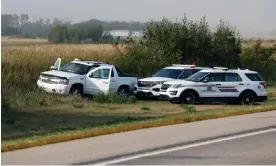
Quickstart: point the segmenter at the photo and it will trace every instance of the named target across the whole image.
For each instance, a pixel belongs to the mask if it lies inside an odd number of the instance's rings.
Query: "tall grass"
[[[32,89],[36,86],[36,82],[40,72],[49,70],[50,66],[52,66],[57,58],[60,57],[63,64],[68,62],[76,58],[87,60],[97,60],[111,62],[113,56],[120,53],[120,49],[116,48],[111,45],[40,45],[38,46],[28,46],[10,47],[6,47],[2,49],[2,58],[1,56],[2,64],[2,72],[1,70],[2,78],[2,84],[18,88]]]
[[[3,106],[6,107],[10,103],[11,105],[20,106],[18,107],[26,106],[27,107],[33,105],[45,105],[59,102],[60,97],[56,97],[53,95],[47,95],[41,91],[37,90],[37,86],[36,84],[39,74],[44,71],[50,70],[50,65],[51,67],[59,56],[62,60],[62,65],[75,59],[76,58],[86,60],[90,60],[110,62],[112,63],[114,57],[120,54],[123,48],[124,47],[114,47],[111,45],[107,45],[103,44],[99,45],[91,45],[87,44],[85,45],[41,45],[19,46],[11,46],[2,48],[1,52],[2,54],[1,58],[2,64],[1,62],[2,68],[1,72],[2,78],[2,86],[5,92],[3,95],[5,96],[2,101],[6,101]],[[67,98],[61,100],[68,100]]]

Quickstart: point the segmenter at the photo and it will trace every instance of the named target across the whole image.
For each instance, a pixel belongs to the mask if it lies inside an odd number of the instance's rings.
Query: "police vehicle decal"
[[[217,88],[222,92],[240,92],[233,86],[218,86]]]

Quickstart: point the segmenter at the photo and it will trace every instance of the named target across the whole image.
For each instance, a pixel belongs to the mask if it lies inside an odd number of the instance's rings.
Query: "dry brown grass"
[[[1,45],[3,46],[18,45],[34,44],[46,44],[49,42],[47,41],[49,40],[40,38],[34,39],[22,38],[6,37],[1,37]]]
[[[262,46],[267,47],[271,47],[275,45],[276,45],[276,37],[266,37],[264,38],[247,38],[243,39],[245,40],[242,44],[243,47],[251,47],[255,44],[257,43],[258,39],[260,39]]]
[[[18,46],[10,46],[2,48],[1,52],[2,54],[1,58],[2,62],[2,69],[1,74],[6,77],[3,77],[3,83],[8,83],[13,86],[20,87],[36,87],[36,80],[40,72],[49,70],[50,66],[52,66],[59,56],[62,60],[63,64],[73,60],[73,59],[77,58],[85,60],[96,60],[108,62],[112,62],[112,60],[116,55],[120,54],[123,49],[122,45],[118,47],[114,47],[111,45],[104,44],[98,45],[91,44],[79,45],[67,45],[64,44],[60,45],[40,45]]]
[[[276,45],[276,42],[272,43],[274,42],[262,42],[262,46],[265,47],[274,47],[272,46]],[[256,43],[257,42],[250,42],[248,43],[242,43],[242,47],[246,48],[254,46]]]
[[[242,115],[252,113],[271,111],[276,109],[275,105],[274,107],[259,108],[253,109],[240,110],[224,111],[210,111],[198,113],[186,114],[170,117],[152,120],[143,121],[139,122],[127,123],[117,125],[113,125],[106,127],[102,127],[94,128],[90,129],[80,130],[76,132],[71,132],[59,133],[49,136],[23,140],[7,142],[7,143],[1,145],[1,151],[3,152],[21,149],[55,143],[91,137],[109,134],[128,131],[149,128],[177,124],[197,121],[211,119],[226,117],[233,116]]]

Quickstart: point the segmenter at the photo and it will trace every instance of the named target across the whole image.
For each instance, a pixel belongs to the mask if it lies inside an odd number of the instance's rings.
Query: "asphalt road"
[[[104,162],[132,155],[155,151],[159,149],[164,149],[182,146],[193,143],[228,137],[234,135],[246,133],[267,128],[276,127],[276,111],[268,112],[208,120],[183,124],[159,127],[133,131],[107,135],[77,140],[54,144],[7,152],[1,154],[2,165],[60,165],[83,164],[92,164]],[[129,160],[126,162],[134,162],[134,164],[142,164],[144,161],[147,164],[167,164],[173,162],[172,164],[178,164],[183,162],[183,156],[187,164],[200,162],[204,163],[213,162],[219,162],[215,164],[225,164],[224,161],[229,164],[238,163],[244,161],[240,164],[254,163],[258,164],[271,163],[276,160],[275,152],[276,136],[274,131],[273,133],[261,134],[218,143],[194,147],[189,149],[171,152],[148,157],[144,159],[138,158],[135,160]]]
[[[276,131],[272,132],[231,140],[195,147],[177,151],[159,154],[127,161],[118,163],[115,165],[275,165],[276,163]]]

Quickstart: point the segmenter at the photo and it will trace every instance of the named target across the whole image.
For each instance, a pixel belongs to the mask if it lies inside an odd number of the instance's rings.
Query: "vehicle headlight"
[[[68,85],[69,83],[69,79],[60,79],[60,80],[59,84]]]
[[[171,86],[173,87],[171,88],[178,88],[183,87],[182,84],[176,84]]]

